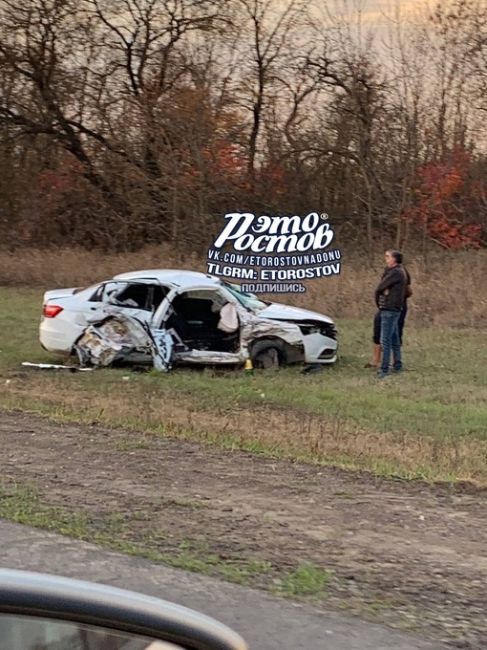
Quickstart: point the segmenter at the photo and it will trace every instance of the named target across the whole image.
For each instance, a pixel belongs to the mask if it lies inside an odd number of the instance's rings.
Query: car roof
[[[174,286],[180,286],[205,285],[214,286],[220,284],[220,279],[200,272],[178,269],[149,269],[122,273],[114,276],[113,280],[155,279],[164,284],[170,284]]]

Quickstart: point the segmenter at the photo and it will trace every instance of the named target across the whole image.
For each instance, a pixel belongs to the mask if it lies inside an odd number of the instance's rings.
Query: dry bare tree
[[[251,121],[248,144],[248,172],[250,179],[254,180],[259,141],[263,126],[264,116],[273,87],[278,80],[285,58],[289,51],[294,31],[305,23],[306,3],[302,0],[286,0],[282,2],[275,0],[237,0],[237,4],[240,8],[243,20],[241,26],[242,60],[240,84],[237,92],[242,107],[251,113]]]
[[[461,225],[473,211],[478,222],[487,225],[487,186],[485,122],[487,0],[449,0],[434,6],[429,18],[415,24],[393,14],[388,48],[378,41],[363,12],[366,0],[342,0],[343,13],[332,11],[320,18],[304,0],[24,0],[0,0],[0,147],[2,175],[0,179],[0,231],[4,241],[41,240],[132,249],[147,242],[168,240],[180,245],[205,245],[207,234],[223,212],[236,209],[275,212],[324,210],[337,217],[346,235],[372,251],[377,241],[394,239],[401,246],[413,232],[401,215],[415,210],[422,175],[429,165],[448,165],[449,156],[457,147],[466,152],[463,184],[451,200]],[[426,225],[422,236],[432,238]]]
[[[102,0],[30,0],[22,4],[1,0],[2,37],[0,45],[0,70],[2,89],[0,108],[0,121],[25,136],[46,135],[75,157],[81,165],[83,176],[100,191],[120,225],[126,225],[132,211],[127,190],[144,183],[159,221],[167,220],[166,190],[160,163],[170,152],[174,140],[165,118],[166,103],[171,101],[174,89],[187,72],[179,50],[194,31],[210,31],[223,20],[224,2],[216,0],[125,0],[119,3]],[[162,222],[160,230],[168,237],[170,228]],[[109,173],[103,172],[109,159]],[[121,175],[118,180],[113,177],[116,170]]]

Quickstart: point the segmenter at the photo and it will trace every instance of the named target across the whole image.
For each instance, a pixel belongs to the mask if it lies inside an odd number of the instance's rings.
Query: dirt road
[[[323,606],[344,608],[389,624],[423,630],[429,636],[460,648],[485,649],[487,636],[487,494],[468,486],[448,487],[379,479],[366,475],[260,457],[240,452],[232,452],[125,431],[103,429],[97,426],[61,425],[22,413],[0,413],[0,474],[4,484],[27,483],[36,487],[44,502],[99,517],[112,513],[126,516],[128,534],[133,540],[149,531],[157,533],[161,550],[178,549],[185,540],[204,540],[210,552],[224,558],[243,558],[270,562],[275,569],[289,568],[304,560],[334,572]]]
[[[110,551],[95,545],[22,525],[10,523],[0,519],[0,567],[54,574],[111,585],[165,599],[211,616],[228,625],[243,636],[251,650],[448,650],[448,646],[426,639],[422,635],[393,630],[388,626],[363,621],[346,613],[316,608],[309,604],[274,597],[266,592],[154,563],[144,559]]]

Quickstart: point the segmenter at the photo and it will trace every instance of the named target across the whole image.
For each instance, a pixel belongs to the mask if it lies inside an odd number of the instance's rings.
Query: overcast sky
[[[392,35],[397,35],[396,26],[399,17],[400,25],[409,29],[411,25],[418,25],[424,22],[427,8],[431,8],[437,4],[438,0],[310,0],[310,7],[317,18],[326,24],[330,22],[330,14],[334,24],[338,18],[341,25],[349,25],[352,37],[358,39],[363,43],[368,41],[368,35],[372,35],[376,51],[387,53]]]
[[[320,13],[327,10],[334,14],[345,14],[351,18],[358,15],[359,11],[361,11],[363,22],[369,24],[384,24],[387,20],[387,16],[395,16],[398,8],[400,11],[401,19],[410,20],[419,14],[422,8],[434,4],[434,0],[314,0],[313,4]]]

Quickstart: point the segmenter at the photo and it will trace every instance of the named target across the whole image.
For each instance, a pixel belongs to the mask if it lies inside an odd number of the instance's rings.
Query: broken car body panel
[[[99,322],[90,324],[74,346],[81,366],[106,367],[117,361],[125,360],[135,353],[151,356],[154,367],[158,370],[167,372],[171,369],[172,363],[173,342],[171,337],[166,331],[154,330],[146,323],[126,314],[112,313]]]
[[[82,366],[105,367],[117,361],[126,360],[135,353],[151,354],[154,367],[167,372],[175,361],[204,364],[240,364],[250,357],[250,346],[257,341],[269,337],[277,339],[291,347],[296,346],[296,357],[302,356],[302,336],[298,326],[290,323],[262,319],[244,308],[226,288],[204,285],[173,289],[162,302],[149,324],[127,313],[121,313],[114,304],[106,308],[110,314],[97,323],[90,324],[75,344],[75,348]],[[215,306],[215,321],[221,321],[221,312],[227,305],[232,305],[238,324],[231,333],[221,329],[221,336],[233,335],[235,351],[204,349],[197,349],[191,346],[182,329],[174,318],[177,312],[173,306],[177,299],[184,300],[188,295],[192,300],[210,302]]]

